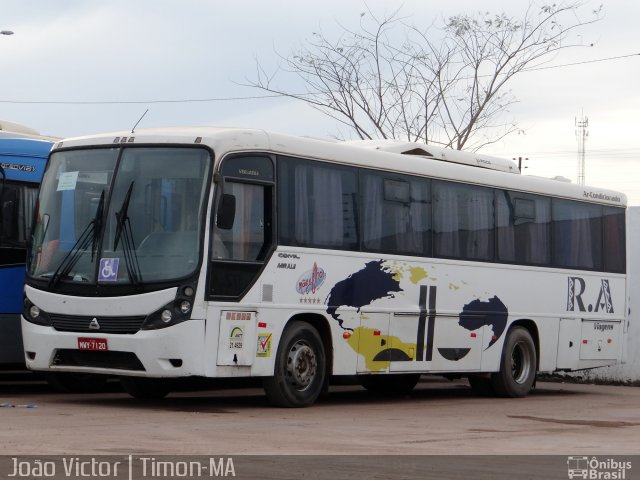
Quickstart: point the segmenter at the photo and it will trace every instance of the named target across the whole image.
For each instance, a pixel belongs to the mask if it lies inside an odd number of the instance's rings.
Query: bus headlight
[[[179,305],[180,312],[184,314],[188,314],[191,310],[192,307],[190,302],[185,300],[181,302],[180,303],[180,307]]]
[[[166,323],[167,323],[171,322],[172,318],[172,314],[171,310],[167,309],[164,309],[161,314],[161,320]]]
[[[25,320],[31,323],[40,325],[49,326],[50,324],[50,320],[49,315],[34,304],[25,296],[23,304],[23,310],[22,314]]]
[[[32,305],[29,310],[29,318],[33,320],[33,319],[37,319],[40,315],[40,309],[36,305]]]
[[[185,321],[190,318],[191,308],[191,303],[183,299],[179,298],[148,315],[141,328],[143,330],[159,329],[169,327]],[[183,306],[186,302],[190,307],[185,310]]]
[[[178,288],[175,299],[154,312],[148,315],[141,327],[142,330],[160,329],[172,326],[190,319],[193,308],[195,290],[194,286],[189,284]]]

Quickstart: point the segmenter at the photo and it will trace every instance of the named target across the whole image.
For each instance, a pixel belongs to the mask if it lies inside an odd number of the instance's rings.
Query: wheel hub
[[[316,375],[317,367],[317,361],[315,353],[310,346],[302,342],[297,342],[289,351],[287,362],[287,376],[291,384],[299,390],[304,390],[310,385]]]

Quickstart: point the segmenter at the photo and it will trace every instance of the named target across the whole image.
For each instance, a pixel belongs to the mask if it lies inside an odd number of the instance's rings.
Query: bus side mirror
[[[216,226],[221,229],[226,230],[230,230],[233,226],[235,217],[236,203],[236,197],[231,194],[223,194],[221,197],[216,216]]]

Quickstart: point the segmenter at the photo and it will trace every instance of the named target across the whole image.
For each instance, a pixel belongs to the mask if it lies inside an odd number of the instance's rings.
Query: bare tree
[[[480,13],[455,15],[445,20],[441,26],[431,25],[425,29],[410,25],[399,10],[380,18],[369,9],[362,14],[358,31],[343,27],[340,37],[333,40],[320,32],[314,32],[312,38],[287,56],[280,56],[282,64],[272,75],[258,62],[256,78],[247,80],[247,84],[265,91],[301,100],[346,126],[362,139],[384,138],[427,142],[452,148],[476,150],[517,130],[515,122],[501,119],[516,100],[507,85],[515,75],[549,61],[561,50],[579,45],[568,40],[572,31],[601,19],[602,8],[589,9],[586,0],[577,0],[544,5],[531,2],[520,21],[503,14]],[[292,75],[302,80],[304,91],[297,92],[277,87],[275,81],[277,74]]]

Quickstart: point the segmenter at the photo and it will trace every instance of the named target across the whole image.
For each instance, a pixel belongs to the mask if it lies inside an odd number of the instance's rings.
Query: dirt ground
[[[629,387],[540,382],[530,396],[520,399],[483,398],[474,396],[464,380],[452,382],[435,377],[425,377],[411,395],[398,399],[376,398],[358,386],[333,386],[328,396],[312,407],[303,409],[282,409],[270,407],[261,389],[253,388],[232,389],[226,388],[172,394],[161,401],[141,402],[120,391],[115,384],[104,392],[92,394],[55,394],[41,382],[14,384],[0,381],[0,455],[108,455],[113,454],[200,455],[479,455],[640,455],[640,387]]]
[[[270,407],[261,388],[223,388],[175,393],[160,401],[140,402],[123,393],[115,381],[103,392],[91,394],[55,394],[44,382],[0,380],[0,478],[15,478],[16,465],[23,465],[31,478],[45,478],[32,473],[33,462],[48,462],[58,470],[47,478],[82,478],[99,474],[67,476],[61,462],[85,459],[88,469],[91,461],[131,464],[135,467],[102,477],[135,480],[149,478],[185,478],[184,472],[160,471],[153,462],[164,460],[183,462],[226,462],[227,476],[251,479],[431,479],[567,478],[569,472],[581,478],[633,478],[640,466],[640,387],[630,387],[541,382],[530,396],[520,399],[483,398],[474,395],[464,380],[452,382],[436,377],[424,377],[410,396],[394,399],[373,397],[359,386],[332,386],[329,395],[311,408],[285,409]],[[593,471],[583,468],[596,460],[600,463],[594,477],[580,477]],[[207,470],[185,476],[189,478],[209,478],[214,475]],[[630,467],[623,472],[618,465]]]

